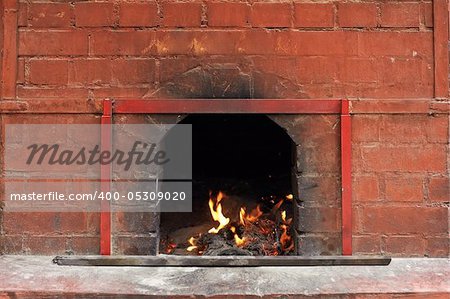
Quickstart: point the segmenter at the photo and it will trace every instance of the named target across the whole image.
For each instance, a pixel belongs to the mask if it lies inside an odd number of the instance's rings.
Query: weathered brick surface
[[[294,12],[295,18],[294,27],[318,27],[325,28],[334,26],[334,8],[332,3],[295,3],[295,10]]]
[[[124,27],[151,27],[159,24],[158,8],[156,3],[151,2],[149,3],[120,3],[119,10],[119,26]]]
[[[279,98],[370,98],[374,101],[381,98],[405,99],[403,114],[357,114],[352,116],[354,228],[354,253],[444,256],[448,253],[448,218],[444,213],[449,201],[448,161],[449,121],[446,103],[436,103],[438,114],[430,115],[405,113],[415,105],[415,98],[432,98],[434,93],[433,8],[431,1],[236,1],[209,0],[205,1],[23,1],[18,4],[17,19],[18,29],[16,91],[18,99],[33,102],[21,104],[9,101],[1,104],[4,110],[38,106],[42,109],[95,109],[102,98],[172,97]],[[305,222],[299,223],[300,237],[303,242],[299,253],[339,253],[340,159],[339,120],[337,116],[283,116],[279,121],[297,144],[300,196],[305,209]],[[5,213],[2,218],[0,251],[7,253],[98,253],[98,214],[62,215],[53,214],[37,216]],[[155,239],[144,234],[156,226],[148,216],[119,215],[114,224],[119,233],[114,240],[115,252],[140,254],[156,250],[147,246]],[[29,116],[35,122],[55,121],[62,116]],[[98,118],[73,115],[72,122],[98,122]],[[28,121],[23,115],[1,115],[6,120]],[[370,106],[376,109],[399,107],[381,102]],[[134,240],[130,233],[140,236]]]
[[[338,3],[338,15],[339,25],[342,27],[375,27],[377,24],[377,7],[375,3]]]
[[[250,18],[250,7],[247,3],[241,2],[236,3],[232,2],[211,2],[207,3],[208,17],[208,26],[217,27],[245,27],[249,25]]]
[[[420,20],[420,3],[383,3],[381,6],[381,25],[384,27],[418,27]]]
[[[448,141],[448,116],[443,116],[401,114],[399,115],[360,115],[354,117],[353,127],[354,161],[353,175],[354,185],[353,191],[354,207],[355,252],[371,254],[380,252],[396,256],[448,256],[448,227],[447,206],[450,196],[450,190],[446,162],[448,158],[448,149],[445,145]]]
[[[69,27],[71,24],[71,20],[73,16],[70,5],[69,3],[31,3],[28,8],[28,25],[31,27],[56,28]]]
[[[113,3],[103,2],[80,2],[75,4],[74,12],[75,14],[75,20],[76,26],[83,27],[93,27],[112,26],[115,22],[114,10]]]
[[[252,26],[257,27],[290,27],[292,22],[291,11],[291,4],[284,2],[279,3],[275,2],[270,3],[266,2],[255,2],[252,6],[251,14],[251,18]]]
[[[163,4],[163,26],[180,27],[193,27],[200,26],[201,22],[201,16],[202,10],[201,3],[197,2],[190,3],[188,2],[168,2]]]

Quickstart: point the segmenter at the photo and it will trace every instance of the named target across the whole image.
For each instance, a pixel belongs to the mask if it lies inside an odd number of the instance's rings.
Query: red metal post
[[[351,118],[349,108],[349,101],[345,98],[341,103],[341,114],[340,118],[341,122],[341,166],[342,208],[342,251],[343,255],[352,255],[352,186],[351,163],[351,153],[352,149],[351,140]]]
[[[111,255],[111,220],[110,203],[106,200],[102,200],[101,204],[100,221],[100,255]],[[101,151],[111,151],[112,143],[112,101],[106,98],[103,102],[103,114],[101,120]],[[110,192],[111,185],[111,165],[109,164],[101,165],[100,175],[101,177],[101,192]]]

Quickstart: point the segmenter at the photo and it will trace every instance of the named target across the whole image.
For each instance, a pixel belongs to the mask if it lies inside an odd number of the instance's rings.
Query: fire
[[[242,239],[236,234],[234,234],[234,239],[237,246],[239,247],[243,246],[246,242],[246,238],[244,236]]]
[[[293,198],[292,194],[281,197],[270,196],[266,201],[263,197],[262,203],[257,205],[254,209],[248,210],[246,206],[241,206],[239,210],[239,220],[232,217],[227,217],[226,212],[223,208],[223,200],[229,200],[223,192],[219,192],[216,197],[210,192],[208,205],[212,219],[219,224],[213,227],[205,234],[201,233],[194,237],[190,237],[187,241],[186,250],[190,252],[194,251],[200,255],[207,252],[212,248],[213,252],[217,253],[217,244],[223,244],[224,248],[229,251],[233,247],[238,247],[242,250],[258,254],[271,255],[283,255],[288,254],[294,250],[294,243],[290,233],[290,226],[293,218],[287,218],[287,211],[281,208],[287,206]],[[215,247],[208,248],[210,240],[214,240]]]
[[[193,250],[199,248],[195,245],[196,243],[196,241],[194,237],[191,237],[188,241],[191,246],[187,247],[187,249],[186,250],[190,252],[193,251]]]
[[[256,205],[258,206],[250,212],[251,213],[247,215],[244,207],[241,207],[240,212],[240,223],[243,225],[245,225],[247,221],[252,223],[256,221],[259,217],[263,215],[263,213],[260,208],[260,205]]]
[[[223,198],[223,193],[221,192],[220,191],[216,198],[216,202],[214,202],[210,195],[209,204],[209,206],[212,217],[214,221],[219,222],[219,226],[216,228],[212,228],[207,232],[211,233],[216,234],[223,228],[227,226],[230,221],[230,219],[224,216],[222,212],[222,206],[220,202]],[[218,207],[214,208],[215,204]]]
[[[239,236],[236,232],[236,229],[233,225],[230,229],[234,234],[234,239],[237,246],[240,247],[244,245],[245,245],[246,241],[246,238],[245,237],[241,238]]]
[[[286,220],[286,211],[282,211],[282,215],[281,213],[282,217],[283,222],[287,221]]]
[[[281,226],[283,232],[280,238],[280,241],[282,250],[287,252],[291,251],[294,247],[294,242],[293,244],[292,239],[289,235],[288,232],[288,226],[291,222],[293,218],[287,219],[286,218],[286,211],[282,211],[281,216],[283,224]]]

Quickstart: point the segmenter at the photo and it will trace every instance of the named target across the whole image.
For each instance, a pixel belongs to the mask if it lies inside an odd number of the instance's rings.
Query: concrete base
[[[181,268],[165,267],[107,267],[59,266],[52,263],[52,257],[40,256],[0,256],[0,298],[17,297],[34,297],[38,296],[55,297],[63,295],[88,297],[100,295],[115,297],[149,295],[161,297],[240,297],[244,295],[255,297],[293,297],[297,298],[308,297],[356,298],[367,297],[450,298],[450,259],[393,259],[389,266],[344,266],[322,267],[275,267],[235,268],[217,267],[206,268],[192,267]]]

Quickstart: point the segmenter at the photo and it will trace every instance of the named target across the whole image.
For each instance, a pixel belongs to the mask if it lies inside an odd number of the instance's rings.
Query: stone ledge
[[[150,295],[169,298],[178,297],[240,297],[244,295],[252,297],[298,297],[313,297],[354,298],[360,296],[369,297],[448,298],[450,291],[450,260],[425,258],[409,259],[401,258],[393,259],[389,266],[290,267],[278,267],[232,268],[218,267],[210,268],[188,267],[181,268],[167,267],[144,268],[140,267],[97,267],[59,266],[52,263],[53,256],[0,256],[0,297],[30,297],[41,296],[56,297],[61,295],[91,297],[98,295],[118,297]]]

